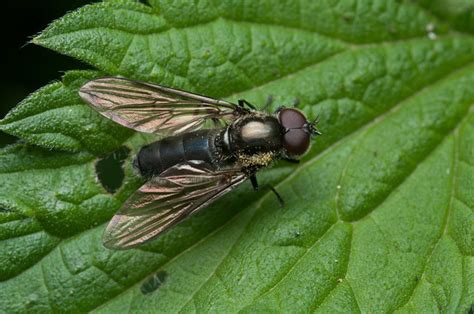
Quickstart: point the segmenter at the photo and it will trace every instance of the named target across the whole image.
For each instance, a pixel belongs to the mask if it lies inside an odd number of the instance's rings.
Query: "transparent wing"
[[[81,87],[79,93],[83,100],[90,104],[93,108],[103,115],[126,127],[147,133],[168,134],[172,133],[176,134],[197,129],[203,125],[207,119],[219,119],[228,121],[234,119],[239,115],[248,111],[231,103],[153,84],[114,77],[107,77],[90,81]]]
[[[112,218],[105,231],[103,238],[104,245],[109,248],[118,249],[124,249],[133,247],[156,237],[185,218],[206,206],[244,181],[248,177],[238,169],[215,170],[207,163],[195,160],[182,163],[170,168],[158,176],[152,178],[130,197],[116,215]]]

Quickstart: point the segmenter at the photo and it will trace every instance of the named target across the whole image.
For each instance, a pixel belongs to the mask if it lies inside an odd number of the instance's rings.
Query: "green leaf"
[[[148,6],[135,1],[115,0],[85,6],[54,22],[32,42],[84,61],[100,71],[68,71],[61,82],[52,83],[31,95],[0,122],[0,129],[21,138],[25,142],[0,150],[0,238],[0,308],[8,312],[157,312],[436,312],[465,313],[474,302],[474,183],[473,145],[474,141],[474,39],[471,28],[472,7],[466,4],[450,10],[444,8],[462,1],[339,1],[335,2],[297,1],[204,1],[152,0]],[[287,203],[282,209],[270,191],[253,192],[247,183],[151,243],[130,251],[110,251],[101,246],[101,236],[105,224],[130,194],[143,182],[131,168],[131,160],[141,145],[153,139],[136,134],[100,116],[80,101],[76,91],[86,80],[106,75],[121,75],[231,100],[243,98],[261,107],[270,94],[275,99],[274,108],[297,100],[310,119],[319,116],[322,133],[298,166],[280,163],[262,172],[259,181],[273,184]],[[120,152],[127,151],[127,160],[115,158],[115,170],[123,174],[112,191],[100,165],[111,162]]]
[[[88,80],[100,76],[96,72],[72,71],[65,75],[62,82],[55,82],[30,95],[8,114],[0,123],[0,130],[22,138],[29,143],[39,145],[49,149],[53,149],[74,152],[86,151],[97,154],[102,154],[118,148],[133,132],[103,118],[96,112],[84,104],[77,92],[78,88]]]
[[[469,0],[423,0],[419,3],[434,14],[444,19],[456,29],[465,32],[474,33],[474,3]],[[433,25],[434,27],[437,25]]]

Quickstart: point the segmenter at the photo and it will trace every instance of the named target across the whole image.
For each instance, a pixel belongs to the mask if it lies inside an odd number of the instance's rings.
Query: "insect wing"
[[[116,215],[112,218],[105,231],[103,238],[104,245],[109,248],[118,249],[124,249],[133,247],[156,237],[185,218],[203,208],[240,184],[248,177],[237,169],[215,170],[206,162],[196,160],[182,163],[170,168],[158,176],[152,178],[130,197]]]
[[[143,82],[134,81],[122,78],[110,77],[90,81],[81,87],[79,93],[83,100],[90,104],[93,108],[103,115],[122,125],[145,133],[166,134],[177,134],[198,129],[209,119],[229,121],[234,119],[247,110],[228,102],[157,85]]]

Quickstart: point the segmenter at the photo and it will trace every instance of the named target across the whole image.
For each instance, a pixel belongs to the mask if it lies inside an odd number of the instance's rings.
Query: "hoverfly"
[[[124,249],[133,247],[155,238],[184,219],[205,207],[249,178],[254,188],[258,188],[256,172],[275,160],[280,159],[296,162],[309,148],[311,136],[321,133],[315,127],[316,121],[310,123],[301,111],[293,108],[280,108],[271,115],[257,110],[247,101],[241,100],[236,104],[158,85],[114,77],[91,80],[81,87],[79,93],[83,100],[104,116],[124,126],[138,131],[169,136],[141,148],[133,162],[134,167],[148,181],[132,195],[108,224],[103,237],[104,245],[109,248]],[[215,127],[206,127],[210,122]]]

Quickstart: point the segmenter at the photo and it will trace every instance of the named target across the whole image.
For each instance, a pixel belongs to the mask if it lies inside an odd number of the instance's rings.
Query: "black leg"
[[[268,111],[268,110],[272,104],[274,99],[272,95],[269,95],[267,98],[267,100],[265,104],[262,109],[264,111]]]
[[[285,204],[284,201],[280,195],[270,184],[266,184],[267,187],[271,189],[270,190],[274,193],[277,198],[279,202],[281,207],[284,207]]]
[[[250,179],[253,187],[256,192],[259,188],[256,176],[255,174],[254,174],[250,176]]]
[[[282,160],[292,163],[297,164],[301,163],[300,162],[300,160],[289,158],[282,158]]]
[[[255,110],[256,110],[255,106],[254,106],[245,100],[243,99],[239,99],[238,101],[238,105],[243,108],[246,106],[247,106],[252,109]]]
[[[284,206],[284,202],[282,198],[278,192],[269,184],[265,184],[265,187],[269,188],[274,194],[277,198],[282,208]],[[255,191],[257,191],[259,190],[259,186],[257,180],[257,178],[255,174],[254,174],[250,176],[250,180],[253,187]]]

